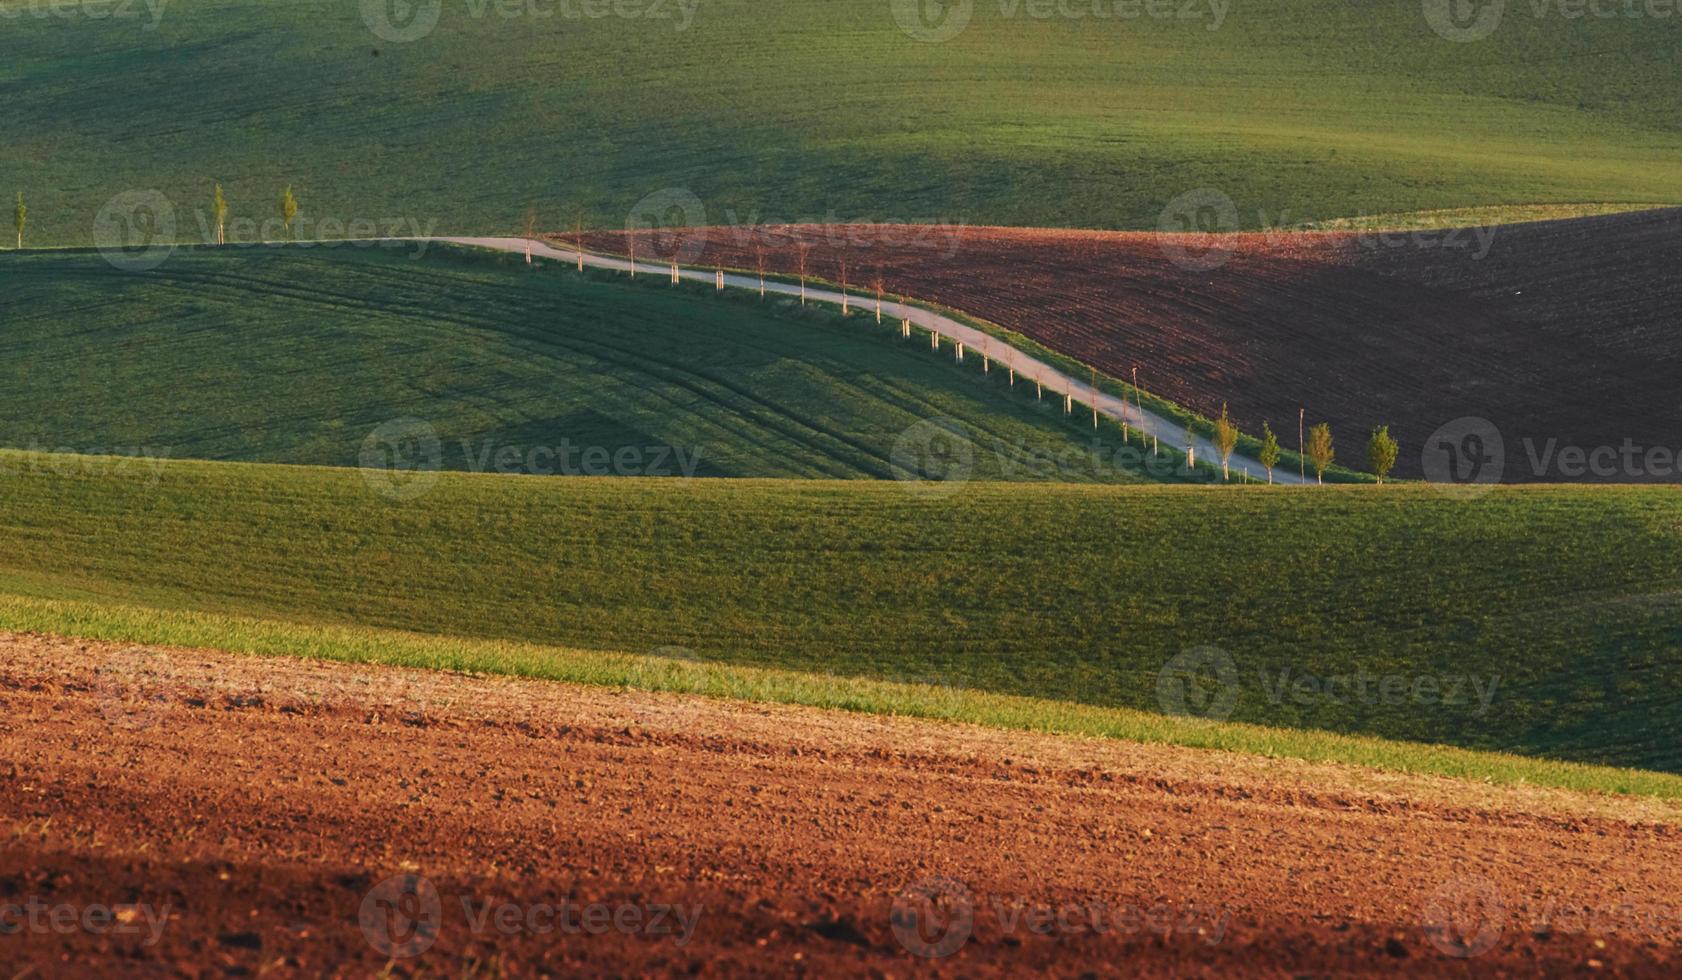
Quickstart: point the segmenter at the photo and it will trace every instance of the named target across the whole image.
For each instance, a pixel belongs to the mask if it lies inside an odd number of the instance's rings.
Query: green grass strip
[[[116,642],[220,649],[240,653],[500,675],[582,684],[970,723],[1000,729],[1098,737],[1348,765],[1505,785],[1530,785],[1584,792],[1682,799],[1682,777],[1646,771],[1532,759],[1506,754],[1298,730],[1213,722],[922,684],[897,683],[677,659],[507,642],[436,637],[387,630],[315,626],[216,614],[0,595],[0,628]]]

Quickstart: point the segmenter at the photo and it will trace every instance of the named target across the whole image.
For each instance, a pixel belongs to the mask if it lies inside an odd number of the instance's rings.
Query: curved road
[[[1017,376],[1040,383],[1059,397],[1067,395],[1090,412],[1095,390],[1086,382],[1078,380],[988,334],[933,311],[906,304],[883,301],[883,317],[906,320],[977,353],[1009,348]],[[1096,392],[1099,415],[1127,424],[1159,439],[1163,444],[1184,450],[1184,428],[1110,393]],[[532,256],[576,264],[581,259],[577,251],[558,249],[544,242],[515,237],[441,237],[415,240],[434,241],[521,254],[530,247]],[[582,263],[589,267],[630,273],[633,265],[630,260],[587,252],[582,253]],[[1266,482],[1266,471],[1255,461],[1235,455],[1231,461],[1232,480],[1240,483],[1246,474],[1253,480]],[[807,285],[807,300],[840,306],[844,299],[840,292]],[[758,291],[760,284],[757,277],[726,273],[724,286]],[[802,294],[800,285],[767,280],[763,286],[766,293],[797,297]],[[1219,455],[1212,442],[1200,436],[1195,438],[1196,457],[1201,461],[1218,462]],[[714,284],[716,272],[679,267],[679,276],[685,280]],[[669,278],[670,265],[639,262],[635,263],[636,272]],[[1275,469],[1274,480],[1285,485],[1307,482],[1283,469]],[[851,296],[849,302],[855,307],[874,310],[874,299],[867,296]]]

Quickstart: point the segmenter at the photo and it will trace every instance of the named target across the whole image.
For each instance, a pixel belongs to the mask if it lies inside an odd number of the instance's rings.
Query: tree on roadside
[[[225,236],[226,218],[229,211],[222,186],[218,183],[214,185],[213,200],[213,211],[216,223],[217,233],[217,245],[226,245]]]
[[[575,220],[575,252],[578,272],[582,273],[584,269],[583,237],[582,228],[582,214],[581,211]]]
[[[27,222],[28,209],[21,191],[17,193],[14,215],[17,248],[21,249],[23,245],[23,237]]]
[[[281,203],[281,215],[288,240],[292,240],[294,236],[293,231],[293,224],[298,212],[298,203],[293,193],[292,188],[289,184],[285,189]]]
[[[536,231],[537,214],[535,207],[527,209],[525,217],[525,261],[528,266],[534,265],[533,250]]]
[[[875,311],[876,321],[879,325],[882,320],[882,314],[883,298],[885,290],[885,281],[879,269],[872,280],[871,285],[875,292]]]
[[[1390,436],[1387,426],[1381,426],[1374,430],[1367,445],[1367,455],[1379,485],[1383,484],[1384,480],[1395,464],[1399,450],[1398,443]]]
[[[842,297],[841,312],[844,317],[850,314],[848,290],[848,275],[846,258],[844,254],[838,259],[840,282]]]
[[[1191,422],[1188,420],[1185,431],[1185,438],[1187,467],[1188,473],[1195,469],[1195,436]]]
[[[1237,445],[1239,435],[1237,427],[1230,421],[1227,405],[1223,402],[1222,411],[1215,428],[1215,445],[1221,457],[1223,480],[1230,480],[1230,458]]]
[[[1262,445],[1257,459],[1267,472],[1269,485],[1273,483],[1273,471],[1281,457],[1281,449],[1275,433],[1271,430],[1270,425],[1264,420]]]
[[[811,245],[804,241],[799,241],[796,246],[798,272],[800,281],[800,297],[802,306],[807,305],[807,288],[806,283]]]
[[[1306,453],[1308,459],[1316,470],[1317,482],[1323,485],[1323,475],[1334,459],[1333,439],[1327,423],[1320,423],[1308,430]]]
[[[764,247],[761,243],[755,246],[758,275],[758,288],[760,299],[764,298],[766,290],[766,263]]]

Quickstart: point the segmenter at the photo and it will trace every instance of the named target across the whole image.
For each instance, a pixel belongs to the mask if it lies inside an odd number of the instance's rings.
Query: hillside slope
[[[1063,414],[1060,404],[970,359],[961,365],[920,338],[902,341],[896,325],[732,292],[721,298],[705,287],[673,289],[654,277],[578,274],[553,263],[530,273],[517,256],[482,254],[412,243],[396,248],[239,248],[184,250],[153,271],[122,271],[94,253],[0,256],[8,296],[0,315],[0,446],[90,452],[145,449],[167,456],[346,466],[397,464],[393,451],[420,455],[401,465],[530,474],[977,479],[1116,481],[1172,477],[1172,466],[1113,465],[1121,434]]]
[[[359,471],[177,461],[153,468],[0,452],[0,593],[640,653],[928,684],[1163,712],[1165,667],[1184,682],[1188,707],[1222,705],[1234,720],[1681,772],[1682,642],[1682,500],[1669,488],[1501,488],[1470,502],[1422,486],[1269,488],[974,484],[937,499],[885,482],[524,479],[444,473],[423,493],[396,502],[374,491]]]
[[[1457,43],[1434,32],[1419,4],[1304,0],[1167,3],[1172,17],[1035,16],[1039,3],[946,4],[971,18],[950,39],[930,43],[912,4],[875,0],[665,0],[622,7],[664,17],[584,16],[578,4],[461,1],[393,5],[332,0],[176,0],[152,20],[153,3],[120,4],[134,17],[89,18],[95,4],[35,4],[6,21],[0,90],[7,112],[0,190],[27,192],[37,244],[89,244],[101,209],[119,193],[159,190],[172,203],[168,226],[186,241],[208,240],[211,183],[225,184],[235,219],[273,219],[284,185],[296,187],[306,228],[360,220],[454,234],[516,231],[534,206],[550,227],[622,227],[648,195],[680,187],[704,208],[685,223],[881,219],[1155,230],[1169,202],[1196,188],[1216,188],[1236,202],[1235,223],[1247,229],[1319,218],[1482,205],[1597,202],[1682,203],[1673,168],[1682,150],[1682,110],[1672,86],[1682,18],[1566,17],[1550,5],[1508,4],[1499,29],[1475,43]],[[1116,7],[1106,2],[1062,5],[1078,14]]]

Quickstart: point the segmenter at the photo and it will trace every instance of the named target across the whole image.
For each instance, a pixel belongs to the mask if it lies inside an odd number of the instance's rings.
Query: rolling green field
[[[1675,99],[1673,64],[1682,18],[1568,17],[1555,5],[1507,4],[1500,26],[1485,39],[1457,44],[1433,32],[1418,2],[1354,4],[1339,0],[1170,3],[1171,18],[1036,17],[1040,2],[979,0],[965,29],[939,44],[914,40],[889,0],[707,0],[687,13],[676,3],[630,5],[640,16],[587,16],[577,3],[442,0],[435,25],[411,42],[370,28],[363,4],[338,0],[183,0],[123,3],[127,16],[93,19],[82,5],[6,2],[0,92],[8,109],[0,156],[0,191],[27,193],[36,245],[90,244],[100,210],[118,193],[157,190],[170,202],[167,215],[148,213],[144,232],[200,242],[209,238],[211,183],[226,185],[235,221],[273,218],[283,185],[297,188],[305,238],[360,222],[461,234],[520,229],[531,206],[546,227],[622,227],[648,194],[684,187],[704,206],[680,218],[691,223],[869,219],[1155,229],[1169,200],[1199,187],[1229,194],[1242,227],[1445,209],[1682,203],[1674,172],[1682,141],[1682,100]],[[104,227],[123,229],[134,212],[120,206]],[[1080,13],[1114,8],[1101,0],[1068,7]]]
[[[422,495],[394,502],[360,471],[196,462],[143,466],[131,461],[0,452],[0,593],[32,599],[272,620],[309,627],[365,628],[649,655],[1094,706],[1163,711],[1163,668],[1211,646],[1228,658],[1230,673],[1193,674],[1185,706],[1199,711],[1197,693],[1231,693],[1230,721],[1682,772],[1677,705],[1682,676],[1682,499],[1665,488],[1508,488],[1475,500],[1451,499],[1423,486],[1291,489],[1059,486],[971,483],[952,498],[932,499],[895,482],[528,480],[446,473]],[[73,616],[53,628],[83,632]],[[544,674],[528,657],[521,672]]]
[[[978,357],[955,365],[949,345],[933,354],[923,334],[902,341],[895,324],[735,291],[718,296],[710,289],[547,266],[533,273],[515,256],[410,245],[396,247],[186,249],[145,274],[121,271],[93,252],[0,256],[8,296],[0,316],[0,446],[355,467],[392,435],[435,433],[437,444],[423,461],[446,469],[528,474],[859,478],[942,477],[961,465],[973,479],[1112,481],[1178,480],[1166,450],[1160,467],[1114,465],[1122,433],[1109,424],[1096,437],[1087,416],[1065,417],[1056,398],[1037,401],[1030,383],[1011,387],[1002,369],[983,375]],[[961,434],[969,452],[948,458],[947,430]]]

